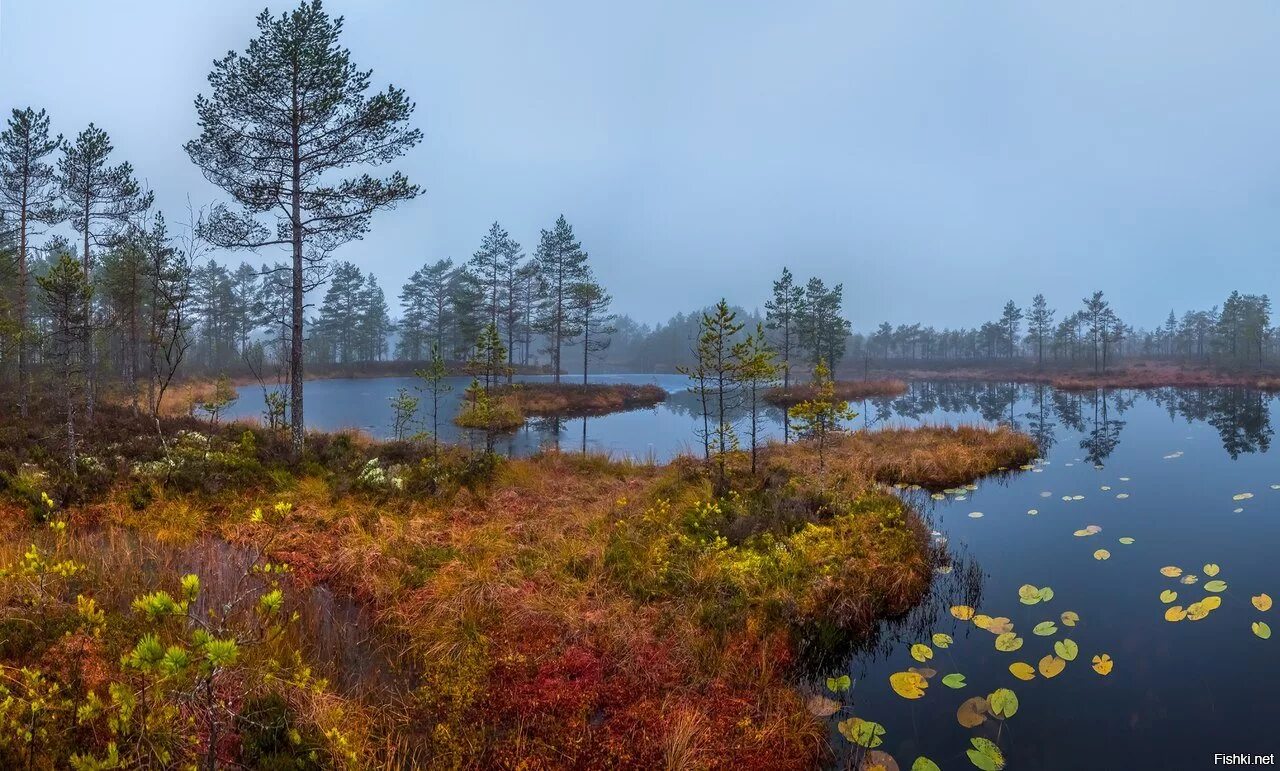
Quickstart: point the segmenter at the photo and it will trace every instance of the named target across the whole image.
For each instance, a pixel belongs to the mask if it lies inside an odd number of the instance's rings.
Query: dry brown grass
[[[875,380],[841,380],[834,383],[835,398],[847,401],[855,401],[867,398],[896,396],[906,392],[908,387],[905,381],[898,379],[879,379]],[[768,390],[763,394],[766,401],[777,406],[790,407],[818,396],[815,388],[812,383],[793,384],[790,388],[775,387]]]
[[[1280,373],[1255,369],[1213,367],[1198,363],[1186,363],[1161,360],[1133,360],[1110,366],[1106,372],[1096,372],[1086,368],[1047,364],[1042,369],[1029,362],[1006,362],[974,365],[957,362],[944,365],[932,363],[905,363],[890,370],[912,380],[995,381],[1046,384],[1067,390],[1091,390],[1101,388],[1147,389],[1170,387],[1202,388],[1207,387],[1242,387],[1263,390],[1280,390]]]
[[[545,417],[572,417],[602,415],[620,411],[650,407],[665,400],[667,396],[666,390],[651,384],[617,384],[519,383],[495,388],[493,393],[496,398],[507,399],[526,415]]]
[[[999,470],[1016,468],[1036,458],[1039,450],[1029,436],[1004,427],[992,428],[964,425],[960,426],[927,426],[861,431],[838,436],[831,441],[826,462],[830,467],[853,473],[865,479],[890,484],[915,484],[935,490],[967,483],[979,477]],[[772,445],[767,450],[767,455],[779,456],[802,468],[811,468],[816,462],[812,451],[802,443],[783,447]]]

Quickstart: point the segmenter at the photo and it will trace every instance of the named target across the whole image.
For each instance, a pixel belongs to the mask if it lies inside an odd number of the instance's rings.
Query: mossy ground
[[[163,445],[153,424],[110,406],[86,451],[93,460],[74,476],[57,470],[56,455],[40,448],[38,427],[0,436],[6,529],[0,538],[0,561],[14,565],[32,540],[84,565],[35,615],[24,585],[6,576],[0,599],[9,633],[0,653],[10,683],[22,667],[39,671],[74,702],[129,678],[119,662],[137,637],[131,598],[159,588],[177,593],[182,574],[199,573],[212,596],[228,588],[246,560],[288,565],[287,605],[297,616],[272,648],[246,653],[229,685],[237,712],[275,710],[294,733],[264,733],[242,719],[218,751],[228,763],[263,753],[302,764],[361,767],[810,767],[825,754],[825,730],[806,711],[794,684],[798,642],[815,629],[854,637],[911,608],[928,588],[934,559],[921,518],[890,491],[893,482],[943,487],[1026,462],[1036,454],[1029,439],[1005,430],[928,428],[855,434],[833,443],[821,470],[805,446],[768,447],[754,476],[743,457],[730,462],[733,494],[715,500],[703,465],[686,457],[662,466],[559,453],[518,460],[374,442],[352,435],[314,435],[300,464],[286,461],[284,440],[254,428],[209,426],[186,420],[162,421]],[[35,767],[61,767],[73,751],[104,752],[107,735],[53,707]],[[67,529],[59,547],[39,518],[37,490],[49,492]],[[85,632],[76,597],[92,597],[106,613],[100,634]],[[197,730],[181,746],[196,754],[205,736]],[[22,742],[6,734],[0,745],[18,752]]]

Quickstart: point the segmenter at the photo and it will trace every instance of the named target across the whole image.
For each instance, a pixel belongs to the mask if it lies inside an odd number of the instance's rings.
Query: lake
[[[1274,549],[1280,542],[1280,466],[1269,451],[1278,404],[1273,396],[1238,388],[1067,393],[1038,385],[922,382],[901,397],[858,401],[856,427],[951,422],[1005,423],[1030,433],[1041,443],[1043,462],[934,499],[923,491],[902,490],[926,516],[953,563],[938,575],[928,599],[906,618],[882,625],[878,638],[858,649],[811,654],[809,691],[832,701],[815,703],[819,711],[838,710],[828,718],[839,767],[860,762],[867,751],[845,739],[838,725],[856,737],[853,716],[878,725],[863,726],[861,737],[908,769],[919,755],[946,769],[976,767],[966,752],[983,738],[996,742],[1011,769],[1206,768],[1216,753],[1273,753],[1273,685],[1280,672],[1280,640],[1260,638],[1252,626],[1278,613],[1254,607],[1255,595],[1280,596],[1280,571]],[[532,422],[498,448],[520,455],[548,446],[662,460],[694,446],[697,406],[678,376],[600,376],[595,382],[656,382],[674,395],[656,408],[595,418]],[[313,428],[357,427],[384,436],[391,422],[387,398],[411,379],[314,381],[307,384],[308,414]],[[956,716],[965,701],[1004,688],[1016,695],[1017,710],[1004,719],[975,711],[967,728]],[[920,698],[904,698],[890,686],[890,677],[915,667],[926,685]],[[244,388],[238,411],[252,415],[261,399],[258,391]],[[828,691],[826,679],[849,676],[849,690]],[[778,436],[780,412],[767,416],[768,435]],[[1018,679],[1009,665],[1025,664],[1033,679]],[[1011,627],[1012,637],[1000,638],[1011,651],[996,650],[997,633]],[[944,676],[963,674],[962,687],[947,687]],[[909,696],[914,677],[898,675]],[[452,411],[466,379],[456,380]],[[464,439],[450,426],[444,438]]]

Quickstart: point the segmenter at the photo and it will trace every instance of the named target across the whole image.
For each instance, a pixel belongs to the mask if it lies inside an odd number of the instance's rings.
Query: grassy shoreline
[[[839,380],[834,383],[834,398],[843,401],[856,401],[869,398],[901,395],[907,391],[908,385],[904,380],[893,378],[870,380]],[[817,393],[815,387],[810,383],[796,383],[787,388],[779,387],[771,388],[765,391],[763,397],[765,401],[773,405],[783,407],[791,407],[816,397]]]
[[[1248,369],[1225,369],[1193,364],[1148,360],[1137,360],[1112,366],[1105,372],[1095,372],[1085,369],[1056,367],[1050,364],[1038,369],[1034,364],[995,362],[978,365],[966,364],[940,365],[936,363],[904,363],[900,366],[879,364],[871,372],[914,380],[994,381],[1049,385],[1065,390],[1091,390],[1099,388],[1148,389],[1171,387],[1242,387],[1268,391],[1280,390],[1280,371]]]
[[[0,578],[9,639],[0,649],[3,665],[36,667],[82,697],[138,676],[118,665],[138,624],[130,599],[143,591],[179,592],[184,571],[197,571],[211,597],[228,594],[239,562],[287,565],[286,605],[300,617],[272,650],[247,650],[237,664],[235,709],[272,699],[298,725],[307,746],[338,767],[393,767],[397,764],[653,767],[672,763],[807,769],[825,756],[825,737],[794,684],[799,639],[865,635],[882,619],[906,613],[928,589],[936,558],[922,519],[889,486],[914,483],[934,489],[1014,468],[1037,454],[1031,439],[1004,429],[930,427],[850,435],[831,443],[823,470],[805,445],[769,445],[761,455],[761,473],[751,476],[744,456],[731,458],[733,495],[715,500],[705,468],[690,457],[659,466],[556,453],[512,461],[448,450],[436,457],[415,444],[374,442],[352,434],[314,434],[301,464],[288,464],[284,438],[241,425],[216,427],[186,418],[163,420],[164,445],[149,422],[117,407],[103,407],[79,475],[67,477],[39,443],[40,425],[10,426],[0,436],[4,521],[0,557],[12,565],[32,541],[85,566],[45,603],[34,628],[22,592]],[[335,644],[323,610],[340,600],[368,620],[361,646]],[[106,615],[96,637],[79,621],[77,596],[92,596]],[[86,685],[58,657],[69,639],[82,646],[78,661],[98,674]],[[62,759],[81,733],[49,735],[45,750]],[[41,519],[68,523],[55,538]],[[256,741],[250,728],[236,728],[239,742]]]

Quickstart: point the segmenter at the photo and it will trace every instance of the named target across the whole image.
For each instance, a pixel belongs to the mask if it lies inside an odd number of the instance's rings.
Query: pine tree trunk
[[[303,396],[303,314],[304,310],[303,263],[303,236],[301,220],[301,170],[297,124],[295,120],[293,147],[291,219],[292,233],[292,294],[290,360],[290,383],[291,453],[295,461],[300,459],[304,450],[305,430]]]
[[[18,371],[19,411],[22,418],[28,417],[30,391],[27,356],[28,277],[27,272],[27,189],[24,181],[20,221],[20,240],[18,256],[18,290],[17,294],[18,304]]]

